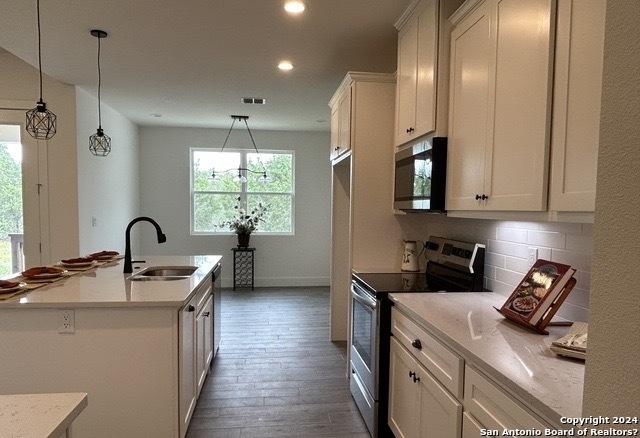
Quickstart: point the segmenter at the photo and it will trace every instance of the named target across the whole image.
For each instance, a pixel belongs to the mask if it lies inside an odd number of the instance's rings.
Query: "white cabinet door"
[[[414,382],[413,373],[418,372],[419,366],[416,360],[392,337],[390,351],[389,388],[388,423],[396,438],[413,438],[418,436],[418,429],[420,425],[420,386]]]
[[[490,18],[488,5],[486,2],[457,24],[451,35],[451,63],[448,154],[447,189],[446,210],[474,210],[482,208],[482,204],[476,199],[477,195],[482,194],[484,185],[485,155],[488,140],[487,135],[488,103],[491,77],[490,60],[492,50]]]
[[[479,438],[487,435],[482,435],[481,431],[483,428],[469,413],[465,412],[463,414],[462,438]]]
[[[418,16],[417,43],[417,66],[415,112],[415,130],[412,134],[414,138],[430,133],[436,129],[436,72],[438,57],[438,0],[423,0]]]
[[[396,99],[396,145],[401,145],[412,139],[416,128],[416,97],[417,75],[418,33],[418,16],[414,15],[401,30],[398,37],[398,57]]]
[[[351,149],[351,104],[352,98],[351,91],[351,87],[348,87],[339,101],[339,108],[338,112],[339,116],[339,149],[338,154],[343,154]]]
[[[490,91],[490,107],[487,130],[490,135],[485,162],[485,185],[483,193],[488,197],[485,208],[491,210],[544,211],[547,207],[548,155],[549,148],[553,29],[555,13],[554,0],[497,0],[492,4],[491,37],[495,51],[491,58],[494,68],[494,89]]]
[[[457,401],[426,369],[420,366],[417,372],[417,377],[420,387],[420,414],[421,412],[419,438],[458,438],[461,432],[462,410],[462,404]]]
[[[185,436],[196,402],[196,365],[195,361],[196,349],[196,342],[195,323],[196,315],[197,297],[194,297],[185,308],[180,311],[179,320],[179,397],[180,433],[183,438]]]
[[[207,372],[213,358],[213,320],[214,316],[213,309],[213,296],[210,296],[207,302],[204,307],[203,311],[204,323],[204,373],[206,378]]]
[[[196,367],[197,389],[197,395],[199,395],[205,380],[207,371],[205,364],[205,334],[207,319],[204,314],[205,312],[205,308],[203,308],[196,318]]]
[[[598,148],[602,83],[604,32],[606,2],[602,0],[558,0],[554,87],[554,101],[552,137],[552,161],[550,195],[550,209],[558,211],[584,211],[591,212],[595,210],[596,173]]]
[[[331,117],[330,154],[330,160],[334,159],[338,155],[340,146],[339,144],[340,134],[339,104],[335,104],[331,109]]]

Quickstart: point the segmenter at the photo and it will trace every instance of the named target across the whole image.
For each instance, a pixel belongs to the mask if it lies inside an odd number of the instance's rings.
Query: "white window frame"
[[[291,232],[266,232],[258,230],[252,233],[253,235],[270,236],[295,236],[295,167],[296,159],[294,150],[260,150],[260,154],[287,154],[292,156],[292,190],[290,193],[282,192],[247,192],[247,184],[242,182],[240,192],[204,191],[194,191],[193,168],[193,162],[194,152],[221,152],[219,149],[198,147],[191,147],[189,150],[189,170],[190,192],[190,234],[193,236],[223,236],[236,235],[231,231],[198,231],[194,230],[194,226],[195,194],[237,194],[244,199],[240,202],[246,207],[246,194],[253,194],[276,195],[291,195]],[[236,153],[240,153],[240,167],[247,168],[247,154],[255,153],[255,149],[233,149],[225,148],[224,152]]]

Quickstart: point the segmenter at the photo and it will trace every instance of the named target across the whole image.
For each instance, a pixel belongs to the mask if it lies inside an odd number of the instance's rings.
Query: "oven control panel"
[[[461,270],[473,273],[475,267],[479,262],[484,263],[484,253],[485,245],[474,243],[453,240],[441,237],[431,236],[425,244],[426,257],[430,261],[436,262],[448,266],[457,267]]]

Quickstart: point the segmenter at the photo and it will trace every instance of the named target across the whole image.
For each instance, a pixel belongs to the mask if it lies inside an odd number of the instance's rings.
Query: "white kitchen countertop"
[[[87,405],[87,393],[61,393],[59,394],[34,394],[0,395],[0,438],[58,438],[71,424]]]
[[[132,260],[145,260],[145,263],[134,263],[132,266],[144,268],[152,266],[195,266],[199,269],[187,279],[164,281],[132,281],[128,279],[132,274],[122,274],[124,260],[119,260],[112,265],[99,267],[89,271],[79,273],[65,279],[0,302],[0,310],[4,308],[15,308],[38,307],[46,308],[57,307],[71,308],[94,307],[114,307],[147,306],[179,307],[187,301],[204,279],[223,258],[218,255],[204,255],[200,256],[134,256]],[[134,274],[140,270],[134,270]]]
[[[507,297],[493,293],[452,293],[446,294],[394,293],[389,296],[397,308],[421,324],[430,332],[452,348],[468,363],[472,364],[522,402],[554,425],[559,425],[561,417],[581,417],[584,378],[584,363],[556,356],[548,348],[551,342],[567,332],[569,327],[548,327],[549,337],[533,333],[505,320],[492,306],[501,307]]]

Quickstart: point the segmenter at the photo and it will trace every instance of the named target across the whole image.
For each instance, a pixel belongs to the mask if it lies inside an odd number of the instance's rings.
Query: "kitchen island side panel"
[[[177,308],[91,308],[74,310],[75,333],[59,334],[62,318],[62,309],[0,309],[0,394],[24,393],[87,392],[89,405],[74,424],[74,438],[97,438],[153,436],[157,438],[178,436],[178,333]]]

